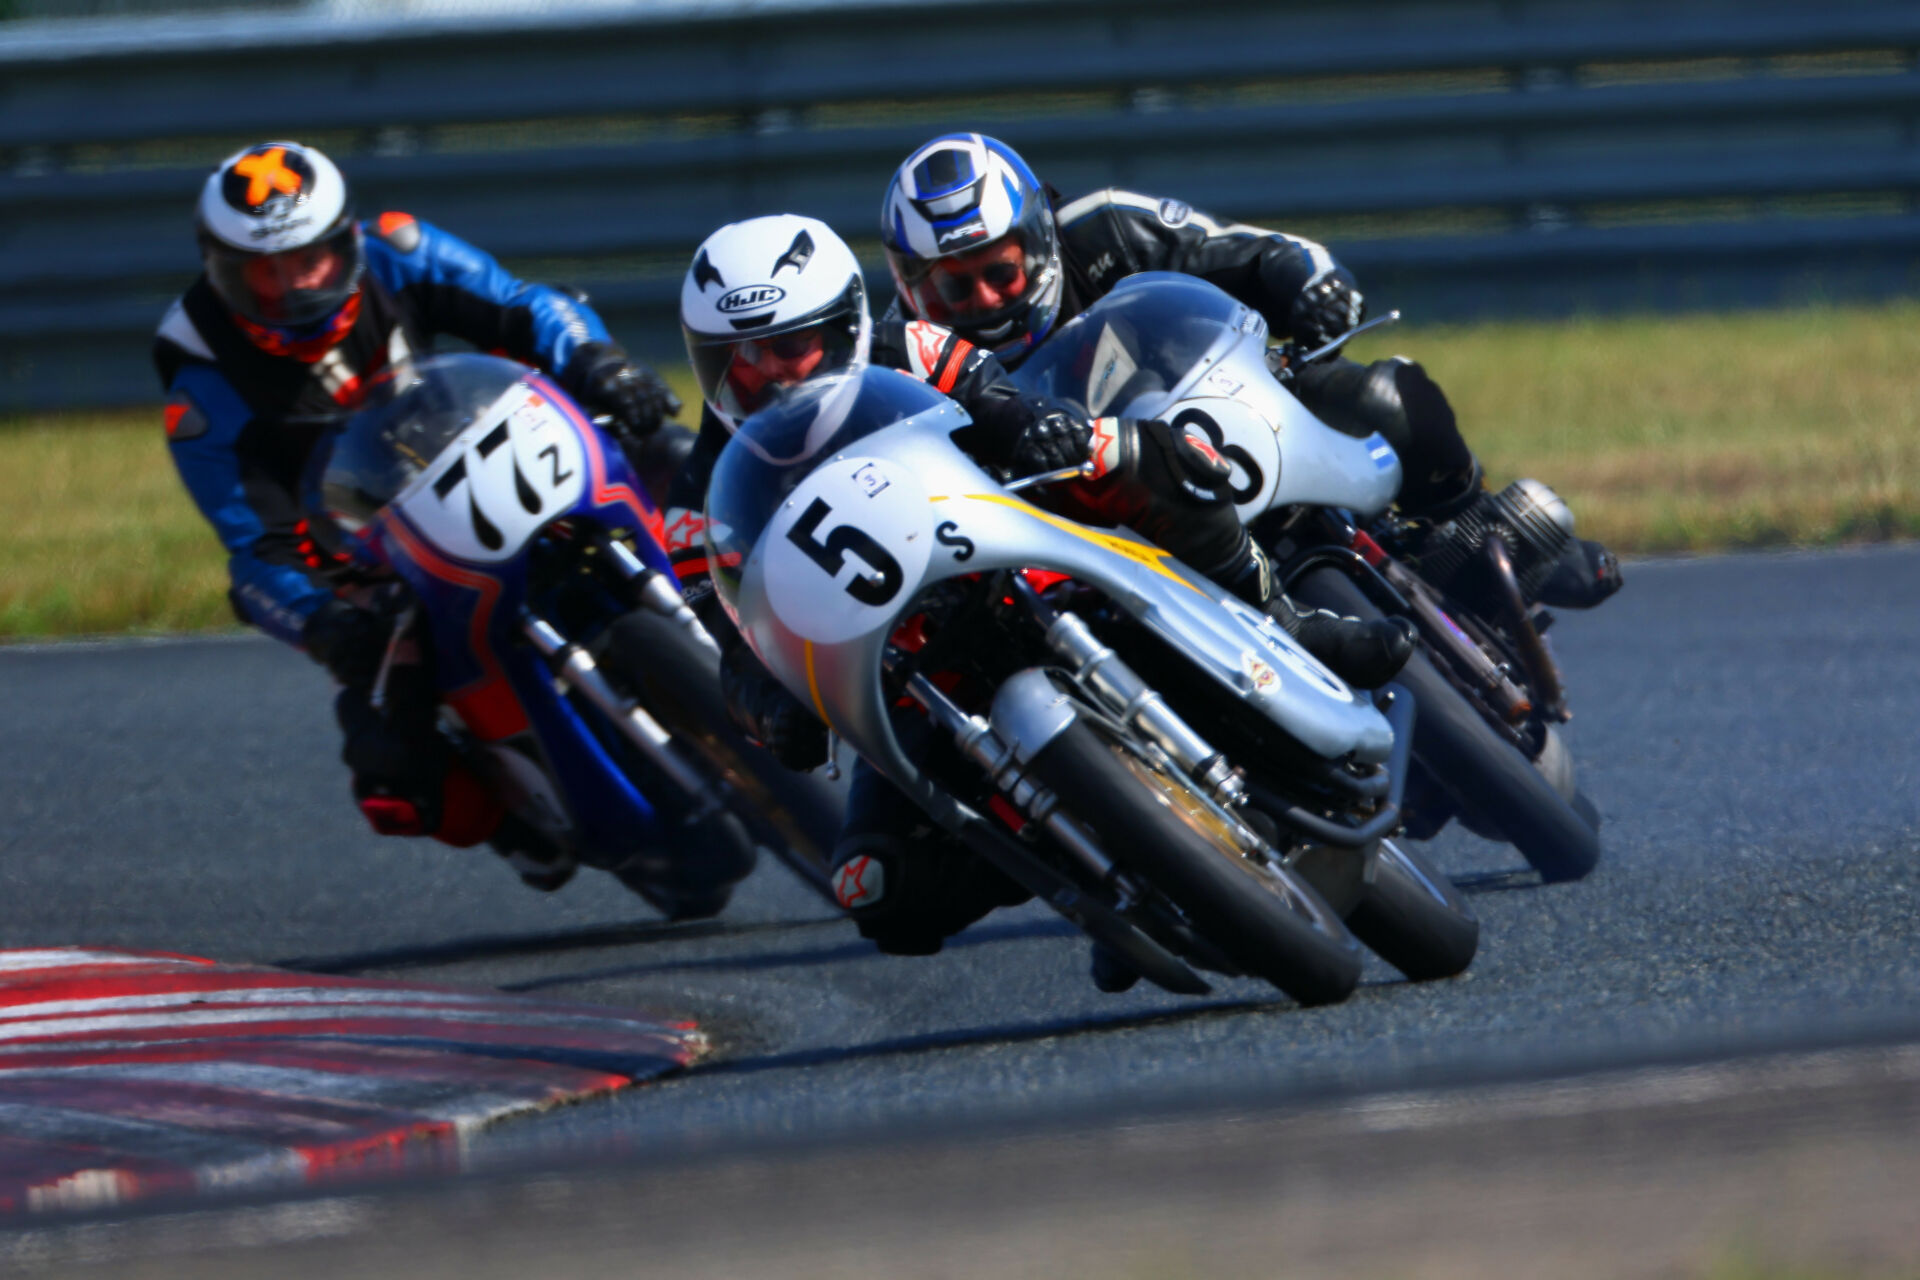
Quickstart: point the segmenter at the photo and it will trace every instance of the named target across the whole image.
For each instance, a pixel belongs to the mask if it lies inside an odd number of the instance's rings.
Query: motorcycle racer
[[[979,133],[942,135],[919,147],[897,168],[882,204],[882,239],[898,293],[893,311],[946,325],[995,352],[1009,368],[1127,275],[1152,269],[1200,276],[1260,313],[1274,333],[1315,348],[1357,325],[1365,304],[1353,276],[1321,245],[1301,237],[1216,219],[1183,202],[1112,187],[1064,203],[1007,144]],[[1334,426],[1382,434],[1400,455],[1406,472],[1398,502],[1403,512],[1441,526],[1484,500],[1482,467],[1461,436],[1448,399],[1419,364],[1398,356],[1364,365],[1336,356],[1296,369],[1292,389],[1306,407]],[[1599,544],[1576,539],[1540,595],[1546,604],[1590,608],[1617,590],[1621,581],[1617,560]]]
[[[376,712],[368,697],[389,650],[390,619],[335,592],[329,556],[314,542],[298,496],[301,475],[316,445],[353,407],[362,389],[444,333],[548,371],[590,412],[610,414],[625,444],[651,438],[679,403],[654,375],[630,362],[586,303],[551,287],[522,283],[479,249],[403,212],[358,221],[347,185],[332,161],[316,148],[278,140],[247,147],[223,160],[202,186],[195,214],[203,273],[167,308],[152,353],[165,395],[164,419],[171,455],[187,489],[229,554],[230,601],[239,619],[307,652],[344,686],[336,704],[357,800],[372,825],[384,834],[431,834],[452,845],[470,845],[491,837],[537,887],[556,888],[572,869],[551,865],[513,839],[512,821],[459,764],[435,729],[432,682],[418,660],[391,671],[387,714]]]
[[[861,269],[850,249],[824,222],[794,215],[773,215],[721,227],[699,248],[682,286],[681,324],[705,403],[700,436],[668,496],[667,545],[684,587],[699,605],[710,593],[701,508],[714,465],[736,426],[784,386],[872,363],[923,379],[958,402],[972,420],[955,442],[985,464],[1023,475],[1077,466],[1094,448],[1096,474],[1049,503],[1069,516],[1130,525],[1202,572],[1285,618],[1303,619],[1332,666],[1360,683],[1381,684],[1411,652],[1410,632],[1401,621],[1365,623],[1297,611],[1274,586],[1266,560],[1240,524],[1225,488],[1230,472],[1209,448],[1159,422],[1101,419],[1090,427],[1063,407],[1018,389],[992,353],[936,323],[893,315],[875,325],[869,318]],[[931,829],[923,813],[876,771],[859,761],[833,866],[836,894],[867,936],[889,953],[925,954],[997,905],[1024,900],[1024,891]],[[722,682],[730,710],[743,727],[791,768],[809,769],[827,760],[827,728],[762,666],[717,609],[702,609],[723,640]],[[908,749],[937,749],[917,721],[901,727]]]

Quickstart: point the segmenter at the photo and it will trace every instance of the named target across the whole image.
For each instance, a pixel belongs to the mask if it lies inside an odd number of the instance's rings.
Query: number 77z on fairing
[[[719,459],[708,494],[708,539],[722,603],[765,665],[839,736],[942,826],[1161,987],[1186,994],[1211,990],[1195,969],[1263,978],[1305,1004],[1341,1001],[1361,975],[1360,937],[1416,979],[1455,974],[1471,962],[1479,927],[1449,885],[1387,839],[1399,820],[1391,797],[1395,731],[1372,701],[1344,685],[1266,617],[1129,532],[1089,528],[1032,506],[979,468],[949,438],[970,420],[954,402],[897,371],[873,368],[809,381],[745,422]],[[894,716],[928,718],[936,749],[912,754],[903,746]]]

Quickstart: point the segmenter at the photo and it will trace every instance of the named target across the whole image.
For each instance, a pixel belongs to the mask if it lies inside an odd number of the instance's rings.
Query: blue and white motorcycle
[[[425,642],[440,695],[442,723],[473,768],[555,852],[609,872],[675,919],[715,915],[767,846],[825,893],[825,854],[837,826],[839,801],[823,782],[786,773],[730,727],[718,687],[718,648],[682,599],[664,547],[663,519],[619,449],[554,383],[524,366],[485,355],[451,353],[404,365],[375,388],[316,465],[311,500],[335,547],[372,578],[404,582],[389,661],[409,635]]]

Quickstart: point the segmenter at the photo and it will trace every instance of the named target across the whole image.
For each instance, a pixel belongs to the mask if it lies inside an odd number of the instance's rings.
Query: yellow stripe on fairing
[[[812,641],[803,641],[803,650],[810,695],[819,717],[830,731],[837,733],[832,721],[825,708],[820,694],[815,665],[815,649]]]
[[[1046,512],[1024,501],[1006,494],[964,494],[967,500],[984,502],[1002,506],[1024,513],[1071,535],[1123,557],[1204,596],[1205,592],[1168,567],[1166,562],[1172,558],[1171,553],[1162,549],[1087,527]]]

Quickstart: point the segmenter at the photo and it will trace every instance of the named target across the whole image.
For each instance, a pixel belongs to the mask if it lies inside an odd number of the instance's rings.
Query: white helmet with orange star
[[[329,321],[358,289],[365,262],[346,184],[337,167],[319,150],[292,142],[267,142],[249,147],[225,159],[205,182],[197,207],[197,231],[204,266],[214,291],[237,315],[255,324],[288,331],[306,330]]]

